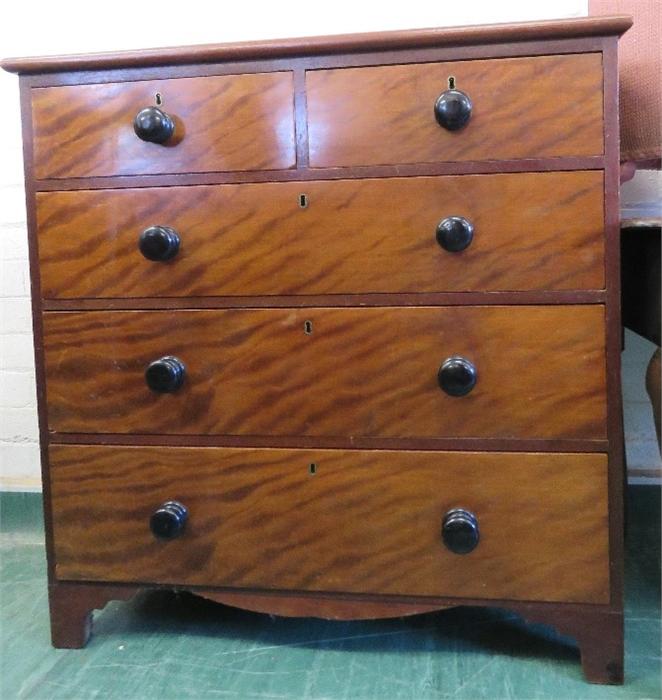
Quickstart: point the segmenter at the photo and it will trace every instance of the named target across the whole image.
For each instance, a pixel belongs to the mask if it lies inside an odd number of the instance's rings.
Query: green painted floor
[[[45,562],[40,497],[34,494],[0,494],[0,630],[2,641],[0,661],[0,698],[68,699],[103,698],[178,700],[182,698],[362,699],[509,698],[660,698],[660,490],[656,487],[630,487],[628,502],[626,621],[626,685],[620,688],[585,684],[573,641],[542,625],[525,626],[515,615],[500,611],[465,607],[413,618],[371,622],[326,622],[313,620],[279,619],[232,609],[189,596],[158,592],[145,594],[128,603],[115,602],[95,614],[94,636],[85,650],[56,650],[50,647],[47,608]]]

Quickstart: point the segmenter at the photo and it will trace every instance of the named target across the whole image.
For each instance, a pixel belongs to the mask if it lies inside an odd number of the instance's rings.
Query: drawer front
[[[308,71],[306,76],[309,131],[310,164],[314,167],[351,166],[387,164],[599,155],[603,153],[603,103],[601,54],[567,55]],[[448,87],[451,75],[455,80],[455,88],[470,97],[472,107],[470,119],[463,129],[450,132],[436,122],[434,108],[436,100]]]
[[[44,298],[265,295],[560,289],[600,289],[604,287],[603,173],[591,171],[276,183],[38,193],[37,200],[41,286]],[[153,261],[142,256],[138,245],[142,233],[154,225],[175,229],[180,247],[172,259]],[[474,231],[465,249],[445,250],[435,237],[440,223],[461,216]],[[305,194],[307,207],[301,208],[300,195]]]
[[[52,445],[50,449],[56,571],[57,579],[151,582],[173,584],[426,596],[440,596],[608,603],[607,458],[601,454],[540,454],[309,450],[71,446]],[[446,512],[459,507],[473,514],[478,524],[478,545],[467,554],[453,553],[442,542],[442,524]],[[175,499],[185,506],[189,515],[179,537],[158,541],[150,531],[150,516],[162,503]]]
[[[605,438],[605,399],[604,310],[602,306],[555,306],[485,307],[356,308],[352,309],[314,308],[309,309],[49,312],[43,315],[49,425],[53,432],[404,437]],[[457,356],[473,364],[478,377],[474,389],[462,396],[452,396],[441,390],[437,376],[443,362]],[[184,383],[173,393],[157,393],[147,387],[144,374],[149,363],[173,356],[185,365]],[[454,363],[444,371],[445,380],[462,379],[460,388],[467,388],[471,367]],[[160,371],[178,383],[183,376],[169,360],[160,363]]]
[[[293,103],[293,84],[291,72],[237,75],[41,88],[32,89],[35,175],[37,179],[75,177],[278,169],[294,167],[295,161]],[[133,123],[135,117],[142,109],[155,106],[157,92],[161,97],[163,111],[174,120],[175,130],[172,139],[165,144],[142,141],[135,133]]]

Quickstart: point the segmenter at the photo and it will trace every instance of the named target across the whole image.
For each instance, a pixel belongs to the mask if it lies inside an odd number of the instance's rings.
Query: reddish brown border
[[[621,343],[622,333],[620,309],[620,219],[619,186],[619,115],[618,92],[618,37],[608,37],[604,40],[603,66],[605,81],[604,87],[605,145],[605,278],[607,282],[606,323],[607,395],[607,433],[609,437],[609,482],[611,603],[614,609],[623,610],[623,572],[624,550],[623,495],[626,473],[624,466],[624,444],[621,381]]]
[[[36,191],[59,191],[83,189],[121,189],[139,187],[187,186],[242,183],[275,182],[336,180],[359,178],[380,178],[461,175],[487,175],[492,174],[559,171],[602,170],[605,162],[603,155],[596,156],[490,161],[474,161],[408,164],[397,166],[390,165],[326,168],[310,168],[302,162],[308,157],[298,153],[302,149],[301,141],[307,137],[302,128],[297,127],[297,168],[278,171],[224,172],[71,178],[36,180]],[[304,108],[299,101],[296,108],[297,116]]]
[[[528,41],[446,47],[442,46],[344,54],[311,55],[289,58],[275,58],[268,60],[249,60],[183,65],[114,68],[24,74],[34,88],[98,83],[154,80],[167,78],[196,77],[264,72],[308,70],[390,65],[404,63],[421,63],[445,61],[460,61],[484,59],[597,52],[602,51],[602,38],[598,36],[580,38],[565,38],[547,41]]]
[[[338,307],[439,306],[472,305],[476,306],[499,305],[557,305],[602,304],[605,300],[605,290],[534,290],[517,292],[450,292],[428,293],[392,293],[258,296],[174,297],[161,298],[157,297],[57,299],[43,299],[43,311],[99,310],[167,309],[234,308],[291,308],[314,307]]]
[[[448,451],[455,450],[466,451],[515,452],[562,452],[571,453],[606,452],[609,444],[607,440],[599,439],[532,439],[510,438],[424,438],[420,437],[404,438],[383,438],[332,436],[263,436],[171,434],[165,435],[135,434],[58,433],[50,431],[49,439],[52,444],[139,445],[166,446],[231,447],[264,448],[322,449],[401,450]]]
[[[42,73],[52,71],[70,71],[121,68],[141,66],[170,66],[221,61],[290,58],[303,55],[308,56],[342,54],[357,52],[402,50],[425,47],[458,47],[470,44],[513,43],[528,40],[538,41],[572,37],[620,35],[632,25],[631,17],[621,15],[518,23],[395,31],[233,43],[93,54],[4,59],[0,64],[4,70],[22,73]]]

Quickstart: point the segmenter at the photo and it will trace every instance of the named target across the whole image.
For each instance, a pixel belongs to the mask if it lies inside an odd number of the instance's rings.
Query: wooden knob
[[[439,245],[448,252],[459,252],[467,248],[472,243],[474,230],[473,226],[465,217],[454,216],[444,218],[439,223],[436,230],[436,238]]]
[[[150,528],[154,536],[159,539],[169,540],[177,537],[183,533],[188,516],[188,510],[183,504],[177,501],[167,501],[160,506],[152,515],[150,519]]]
[[[438,374],[438,382],[441,389],[450,396],[463,396],[469,393],[475,386],[477,379],[477,371],[474,365],[468,360],[460,356],[453,356],[445,360],[440,367]]]
[[[182,385],[184,381],[186,373],[186,368],[182,361],[175,357],[169,356],[165,356],[149,364],[145,372],[145,380],[148,387],[153,391],[159,393],[172,393],[178,390]]]
[[[142,232],[139,239],[139,250],[146,259],[153,261],[166,261],[171,259],[177,255],[180,245],[180,239],[176,231],[170,227],[162,226],[151,226]]]
[[[450,131],[456,131],[464,128],[470,119],[472,111],[472,103],[469,97],[462,91],[455,89],[450,89],[443,92],[437,99],[434,106],[434,112],[437,122],[444,128]]]
[[[173,136],[175,128],[174,122],[170,116],[163,111],[156,107],[147,107],[138,112],[134,120],[134,131],[139,138],[144,141],[160,144],[164,144]]]
[[[445,545],[449,550],[456,554],[467,554],[477,547],[480,538],[477,517],[469,511],[461,508],[456,508],[447,512],[443,519],[442,528],[442,538]]]

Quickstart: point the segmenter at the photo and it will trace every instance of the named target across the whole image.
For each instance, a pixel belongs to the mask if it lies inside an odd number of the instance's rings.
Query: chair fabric
[[[662,93],[662,2],[658,0],[589,0],[589,15],[627,14],[634,18],[633,27],[625,33],[619,44],[620,109],[621,161],[643,161],[659,159],[662,155],[661,134],[662,115],[661,111]]]

